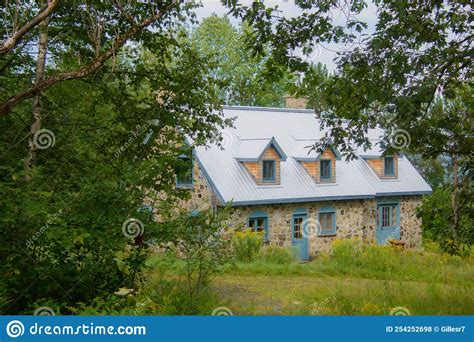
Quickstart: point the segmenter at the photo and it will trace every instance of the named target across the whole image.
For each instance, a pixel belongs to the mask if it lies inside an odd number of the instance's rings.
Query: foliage
[[[309,263],[298,263],[280,264],[258,260],[248,263],[238,263],[232,268],[228,268],[224,275],[217,277],[214,283],[217,288],[226,288],[221,297],[235,313],[246,315],[378,315],[388,315],[393,307],[404,306],[413,314],[437,315],[444,314],[473,314],[474,258],[470,257],[460,257],[436,252],[435,248],[425,252],[406,251],[393,246],[384,246],[364,244],[358,239],[335,240],[332,254],[322,255]]]
[[[224,231],[228,223],[230,207],[216,213],[210,209],[192,213],[182,209],[179,214],[168,217],[160,224],[158,244],[163,246],[182,259],[182,263],[176,263],[171,259],[177,269],[177,273],[184,276],[184,282],[175,289],[171,298],[180,298],[184,301],[177,307],[183,309],[182,313],[196,313],[202,306],[202,302],[208,292],[207,288],[211,278],[221,267],[232,259],[231,244]]]
[[[247,24],[243,23],[239,29],[234,28],[227,17],[219,17],[215,15],[205,18],[202,22],[192,33],[191,39],[203,58],[215,60],[215,67],[208,70],[209,74],[221,82],[220,87],[216,90],[222,102],[231,105],[271,106],[280,107],[284,105],[284,95],[291,79],[290,74],[283,71],[280,79],[269,80],[264,67],[265,60],[270,58],[271,52],[268,48],[258,56],[253,56],[245,44],[246,37],[251,33]]]
[[[462,201],[469,202],[463,208],[458,230],[458,241],[455,241],[450,228],[452,220],[451,195],[451,189],[448,185],[435,190],[432,195],[424,197],[422,206],[418,209],[422,220],[422,226],[424,233],[424,237],[434,240],[439,243],[441,248],[448,253],[455,253],[464,254],[469,253],[470,246],[474,244],[474,227],[472,223],[474,219],[472,212],[472,198],[462,198]]]
[[[232,245],[235,256],[238,261],[248,262],[254,260],[258,255],[262,247],[263,243],[263,232],[257,232],[249,228],[242,231],[237,231],[232,238]]]
[[[317,115],[321,116],[323,112],[328,109],[323,92],[326,85],[330,77],[326,66],[320,63],[315,64],[311,64],[304,74],[300,82],[292,86],[289,91],[299,97],[304,97],[308,100],[307,104],[308,108],[314,109]]]
[[[210,314],[217,305],[215,294],[206,289],[200,294],[200,305],[191,312],[188,303],[188,295],[186,287],[182,283],[172,280],[165,280],[161,279],[157,282],[152,281],[147,283],[139,292],[130,294],[126,296],[111,295],[107,297],[97,297],[87,305],[80,303],[75,307],[69,308],[73,314],[78,315],[181,315],[183,314],[204,315]]]
[[[171,206],[188,194],[175,190],[175,172],[182,167],[179,154],[190,154],[190,149],[182,144],[184,133],[198,145],[215,136],[215,128],[231,123],[222,118],[214,91],[213,79],[202,74],[210,65],[188,44],[177,43],[183,31],[178,22],[147,36],[146,48],[141,46],[128,47],[119,53],[113,63],[107,63],[92,76],[57,84],[42,96],[43,113],[42,127],[52,132],[50,143],[42,149],[38,149],[27,180],[23,165],[28,149],[29,124],[32,120],[30,106],[25,103],[14,108],[14,115],[1,116],[0,159],[0,218],[2,227],[0,231],[0,285],[6,297],[0,310],[5,313],[31,312],[39,300],[54,301],[63,307],[73,307],[79,301],[87,305],[97,297],[106,297],[121,287],[138,288],[142,280],[141,273],[148,249],[144,242],[153,238],[157,228],[152,213],[140,210],[147,196],[145,189],[161,194]],[[1,75],[1,87],[23,88],[25,66],[20,68],[22,61],[16,59],[10,76]],[[60,59],[51,61],[55,67],[66,69],[76,67],[77,59],[65,52]],[[122,232],[125,223],[132,218],[139,220],[139,231],[130,238]]]
[[[388,130],[385,137],[387,141],[393,128],[405,129],[417,143],[411,146],[412,150],[434,158],[444,151],[452,152],[447,147],[454,138],[458,140],[457,153],[469,156],[473,138],[468,134],[470,125],[466,111],[448,113],[439,117],[429,114],[430,107],[438,94],[447,100],[454,100],[472,77],[472,36],[471,29],[472,17],[469,4],[465,2],[437,2],[433,3],[399,2],[380,0],[376,2],[378,19],[374,34],[363,37],[362,44],[355,44],[337,58],[338,69],[329,82],[324,85],[322,95],[329,109],[324,121],[329,128],[328,136],[317,146],[322,147],[330,140],[350,157],[354,157],[353,152],[354,143],[370,146],[365,131],[378,125]],[[231,3],[232,14],[246,20],[255,31],[250,42],[258,54],[266,43],[272,46],[273,58],[266,63],[289,66],[291,70],[306,71],[310,67],[303,57],[293,54],[295,47],[310,52],[323,42],[339,42],[350,46],[354,41],[356,32],[360,32],[366,25],[358,20],[356,16],[367,4],[360,1],[317,3],[296,2],[302,13],[292,18],[281,17],[275,22],[274,15],[276,11],[262,3],[243,6],[238,1]],[[347,19],[345,27],[336,25],[329,17],[329,13],[340,10],[340,5]],[[444,124],[452,134],[440,129]]]
[[[45,91],[51,87],[67,80],[86,78],[97,72],[108,60],[115,59],[121,48],[131,41],[142,43],[150,47],[158,34],[164,39],[163,44],[169,46],[165,32],[176,26],[179,21],[194,20],[192,9],[199,5],[195,3],[172,0],[145,3],[93,2],[70,1],[62,3],[55,1],[57,5],[49,19],[47,30],[48,40],[48,65],[46,75],[37,79],[34,87],[30,82],[31,76],[35,74],[36,61],[32,51],[32,44],[36,43],[38,29],[36,25],[28,26],[47,1],[28,1],[20,2],[7,2],[0,9],[0,35],[4,40],[0,45],[0,115],[7,115],[18,105],[28,105],[24,101],[36,95],[38,91]],[[5,54],[1,48],[4,44],[14,40],[13,49]],[[25,35],[21,37],[16,37],[19,29],[28,28]],[[8,82],[12,77],[15,82]]]

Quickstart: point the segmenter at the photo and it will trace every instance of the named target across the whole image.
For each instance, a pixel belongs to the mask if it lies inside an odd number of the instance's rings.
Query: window
[[[298,215],[300,216],[294,216],[293,219],[293,239],[298,240],[302,239],[303,237],[303,224],[304,216],[302,215]]]
[[[262,169],[263,167],[262,176],[262,181],[265,182],[270,182],[275,181],[275,175],[276,169],[275,164],[276,164],[274,160],[263,160]]]
[[[384,162],[384,175],[387,176],[392,176],[395,174],[394,171],[394,158],[392,157],[385,157]]]
[[[331,177],[331,160],[321,160],[320,163],[320,178],[323,179],[330,179]]]
[[[268,240],[267,222],[267,218],[266,216],[262,216],[260,217],[250,217],[248,221],[248,226],[254,231],[259,232],[263,232],[264,234],[264,238]]]
[[[319,217],[319,234],[317,235],[332,235],[336,234],[336,224],[335,211],[331,208],[324,208],[320,210]]]
[[[184,156],[180,156],[180,160],[181,159],[183,164],[177,172],[176,177],[176,186],[179,188],[192,188],[193,186],[193,164],[192,159],[189,158]]]
[[[379,227],[383,228],[394,227],[398,226],[398,204],[382,204],[384,205],[379,205],[378,224]]]

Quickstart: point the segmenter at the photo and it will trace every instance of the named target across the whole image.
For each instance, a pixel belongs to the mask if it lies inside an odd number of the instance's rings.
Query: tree
[[[330,77],[326,66],[320,63],[315,64],[311,64],[302,77],[301,81],[296,83],[290,91],[299,97],[304,97],[308,99],[307,107],[315,110],[315,112],[319,118],[327,110],[327,106],[323,92],[324,88]]]
[[[366,135],[366,131],[377,126],[384,128],[386,133],[381,144],[387,153],[392,153],[400,147],[405,151],[419,154],[424,158],[434,159],[446,155],[452,162],[453,173],[452,218],[451,231],[455,240],[459,227],[458,194],[459,183],[458,179],[459,169],[467,170],[472,167],[472,83],[473,42],[471,5],[466,2],[447,1],[423,2],[400,2],[385,0],[376,0],[378,20],[374,33],[363,39],[362,43],[340,54],[337,59],[337,72],[324,84],[323,97],[328,110],[323,117],[323,125],[328,128],[326,136],[314,147],[321,150],[330,142],[336,145],[349,158],[356,158],[354,145],[370,148],[371,144]],[[296,70],[307,70],[308,66],[302,61],[301,57],[292,55],[292,49],[299,47],[310,50],[321,41],[339,41],[351,43],[355,37],[349,30],[359,31],[365,26],[350,15],[360,12],[365,4],[359,1],[297,2],[303,13],[298,17],[273,19],[274,9],[267,8],[261,3],[246,7],[233,0],[229,5],[233,14],[246,19],[255,29],[254,41],[257,54],[263,44],[271,44],[275,61]],[[329,12],[339,9],[348,15],[345,27],[335,25],[329,17]],[[397,138],[406,141],[401,146],[397,145]]]
[[[0,309],[2,313],[30,313],[43,304],[60,307],[60,313],[70,313],[69,308],[80,302],[88,304],[96,297],[109,295],[121,287],[138,287],[141,279],[141,270],[148,251],[146,241],[154,238],[157,225],[153,218],[156,213],[142,210],[148,191],[161,193],[170,205],[187,195],[175,189],[175,173],[180,167],[179,154],[190,153],[189,147],[183,145],[183,135],[187,135],[198,145],[215,136],[215,129],[231,123],[222,117],[213,79],[202,72],[213,66],[183,39],[185,32],[179,21],[167,17],[156,26],[154,31],[136,31],[135,42],[120,48],[108,39],[115,36],[111,23],[126,32],[134,26],[126,21],[143,22],[153,8],[165,8],[160,5],[140,4],[118,13],[108,4],[88,2],[69,9],[59,6],[48,26],[48,58],[45,70],[45,80],[86,69],[113,48],[114,54],[91,74],[85,73],[66,82],[56,82],[41,94],[41,128],[34,136],[35,158],[29,169],[29,180],[23,167],[28,154],[32,108],[29,100],[18,102],[7,114],[0,117],[0,227]],[[0,80],[3,100],[36,86],[29,83],[35,71],[36,55],[23,45],[24,40],[2,58]],[[39,32],[38,25],[23,37],[35,43]],[[186,18],[186,11],[181,7],[172,11],[174,18]],[[33,14],[26,5],[16,3],[20,12]],[[101,28],[101,15],[107,23]],[[100,32],[104,32],[98,45]]]
[[[278,107],[284,105],[284,96],[291,81],[291,75],[283,70],[279,79],[268,79],[265,67],[265,61],[269,58],[270,52],[267,48],[260,56],[253,56],[245,43],[245,39],[250,33],[249,26],[244,22],[239,29],[234,28],[227,17],[219,17],[214,14],[204,20],[192,33],[192,40],[196,47],[205,58],[213,59],[217,66],[210,70],[210,75],[220,81],[218,92],[222,101],[227,104],[236,105],[271,106]]]
[[[2,98],[0,98],[0,116],[6,115],[19,104],[58,83],[68,80],[80,78],[93,74],[108,60],[116,55],[123,46],[132,39],[146,41],[152,34],[147,28],[157,29],[164,28],[176,19],[182,19],[190,14],[189,10],[197,5],[192,2],[183,3],[176,0],[155,3],[145,3],[135,4],[116,1],[95,3],[91,1],[79,2],[72,2],[59,6],[57,1],[53,1],[45,8],[38,9],[36,1],[30,1],[26,3],[9,3],[3,8],[2,25],[4,29],[2,36],[8,37],[2,44],[2,69],[12,69],[22,67],[20,58],[7,59],[9,53],[25,57],[29,54],[26,38],[32,38],[27,34],[54,13],[54,20],[51,24],[56,27],[50,33],[51,39],[54,43],[50,51],[57,54],[55,62],[59,64],[64,55],[77,54],[77,63],[64,70],[57,70],[44,79],[30,86],[27,81],[25,86],[15,90],[2,87]],[[19,30],[17,30],[19,13],[25,14],[21,18],[28,22]],[[13,28],[11,34],[7,31],[9,27]],[[30,19],[35,12],[40,13]]]

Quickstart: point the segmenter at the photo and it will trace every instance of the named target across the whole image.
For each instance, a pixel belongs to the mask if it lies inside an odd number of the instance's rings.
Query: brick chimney
[[[306,109],[307,104],[308,100],[306,97],[297,97],[289,95],[285,96],[284,95],[285,102],[285,106],[286,108],[299,109]]]

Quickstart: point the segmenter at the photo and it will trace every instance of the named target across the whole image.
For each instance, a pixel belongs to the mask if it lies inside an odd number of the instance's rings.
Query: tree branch
[[[16,45],[23,37],[26,34],[35,27],[46,18],[53,12],[55,11],[59,3],[59,0],[52,0],[44,10],[39,13],[39,14],[26,24],[22,28],[16,32],[10,37],[4,41],[0,43],[0,57],[2,57],[12,50]]]
[[[114,0],[112,1],[114,5],[126,18],[128,20],[130,24],[135,25],[135,22],[132,16],[125,10],[120,2],[116,0]]]
[[[139,31],[145,28],[161,18],[175,5],[180,1],[174,0],[171,4],[161,11],[132,27],[122,35],[118,36],[107,51],[97,57],[89,64],[75,71],[59,73],[41,81],[27,89],[11,97],[0,105],[0,117],[8,114],[12,108],[13,108],[21,102],[32,97],[39,92],[44,91],[59,82],[85,77],[95,72],[109,59],[116,54],[117,50],[123,46],[126,42],[129,39]]]

